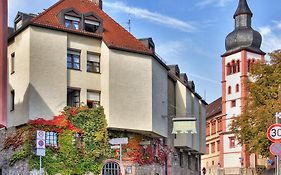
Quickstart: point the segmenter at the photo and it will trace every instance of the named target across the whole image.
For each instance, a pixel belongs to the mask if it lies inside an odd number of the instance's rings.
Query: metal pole
[[[40,174],[38,175],[42,175],[42,167],[41,169],[42,165],[42,156],[40,156],[40,167],[39,172]]]
[[[120,164],[122,167],[122,144],[120,144]]]
[[[276,175],[279,175],[279,169],[280,165],[279,167],[280,158],[279,160],[279,155],[277,155],[276,158]],[[276,122],[278,125],[279,121],[278,114],[277,112],[275,116],[276,118]]]

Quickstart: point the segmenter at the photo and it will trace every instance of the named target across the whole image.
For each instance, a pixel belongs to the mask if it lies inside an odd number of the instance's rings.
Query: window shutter
[[[96,92],[87,92],[87,99],[89,100],[96,101],[100,101],[100,93]]]
[[[88,58],[87,56],[88,61],[96,62],[100,62],[100,56],[96,54],[88,54]]]

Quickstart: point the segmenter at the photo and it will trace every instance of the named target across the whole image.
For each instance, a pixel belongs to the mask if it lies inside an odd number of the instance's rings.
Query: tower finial
[[[239,0],[239,3],[236,11],[233,17],[234,18],[239,15],[243,14],[247,14],[251,16],[252,18],[253,14],[250,9],[247,3],[247,0]]]
[[[243,50],[247,50],[256,53],[264,55],[265,53],[262,51],[260,49],[262,38],[261,34],[253,29],[251,25],[251,21],[253,14],[250,9],[247,3],[247,0],[239,0],[238,8],[237,9],[233,17],[234,17],[235,21],[235,29],[229,34],[228,35],[225,40],[226,53],[222,55],[228,55]]]

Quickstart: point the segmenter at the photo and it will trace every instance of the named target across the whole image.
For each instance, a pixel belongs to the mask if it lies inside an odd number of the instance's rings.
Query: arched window
[[[226,67],[227,75],[230,75],[231,73],[231,67],[229,62]]]
[[[228,94],[231,94],[231,86],[228,86]]]
[[[232,73],[236,73],[236,64],[234,60],[233,59],[231,66],[232,64]]]
[[[240,61],[238,59],[236,65],[237,63],[237,72],[240,72]]]
[[[239,92],[239,84],[236,84],[236,92]]]
[[[103,167],[102,170],[103,173],[101,174],[106,175],[120,175],[121,173],[120,165],[116,162],[112,161],[107,162]]]

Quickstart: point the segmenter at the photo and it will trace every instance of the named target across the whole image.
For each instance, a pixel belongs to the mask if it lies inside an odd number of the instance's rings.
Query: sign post
[[[279,171],[280,167],[280,162],[281,148],[281,144],[278,142],[281,142],[281,124],[279,124],[279,118],[281,118],[281,113],[276,113],[275,118],[276,116],[276,124],[271,125],[268,129],[267,132],[267,136],[270,141],[274,142],[270,147],[270,152],[274,155],[276,156],[276,167],[275,171],[276,175],[280,175]]]
[[[280,157],[278,154],[276,157],[276,175],[279,175],[279,171],[280,165],[279,166],[280,162]],[[276,113],[275,118],[276,116],[276,123],[279,123],[279,118],[281,115],[281,113]]]
[[[118,149],[119,147],[120,155],[120,165],[122,165],[122,145],[124,144],[128,144],[128,139],[127,137],[125,138],[114,138],[109,141],[110,144],[113,145],[118,145],[116,146],[111,146],[112,149]]]
[[[40,167],[39,171],[40,175],[42,175],[42,156],[45,156],[45,132],[46,131],[38,130],[35,132],[37,133],[36,136],[36,155],[39,156],[40,156]]]

